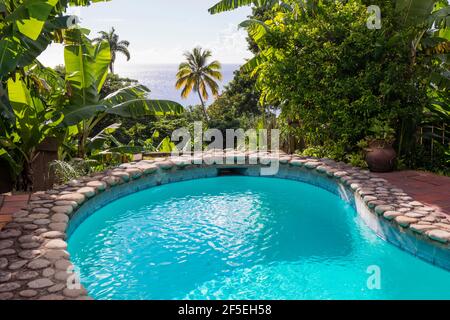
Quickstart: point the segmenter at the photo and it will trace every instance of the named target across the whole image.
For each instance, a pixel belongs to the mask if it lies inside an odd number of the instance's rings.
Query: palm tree
[[[187,98],[193,89],[198,94],[203,110],[204,115],[206,120],[208,120],[208,116],[206,111],[205,102],[209,98],[208,87],[214,96],[217,96],[219,92],[219,86],[215,80],[222,80],[221,66],[220,62],[216,61],[209,63],[209,59],[212,55],[211,51],[197,47],[191,52],[187,52],[183,55],[186,57],[186,62],[181,63],[176,78],[177,78],[176,87],[178,90],[183,89],[181,94],[182,98]]]
[[[100,37],[93,40],[96,42],[105,41],[105,40],[109,43],[111,52],[111,56],[110,69],[111,73],[114,73],[114,65],[116,58],[116,54],[119,52],[126,56],[128,62],[131,57],[130,53],[128,49],[130,42],[125,40],[119,41],[119,36],[116,34],[114,26],[109,32],[101,31],[100,33],[99,31]]]

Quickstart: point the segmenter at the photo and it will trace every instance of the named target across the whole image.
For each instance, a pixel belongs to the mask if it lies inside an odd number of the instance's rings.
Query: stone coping
[[[28,206],[13,214],[13,221],[6,225],[4,230],[0,232],[0,300],[18,299],[57,300],[89,300],[87,292],[83,287],[72,287],[73,268],[67,249],[67,238],[73,230],[98,208],[111,201],[137,191],[151,187],[173,182],[217,176],[221,169],[237,169],[242,175],[259,176],[262,168],[271,162],[279,160],[280,170],[274,177],[300,181],[317,185],[334,193],[353,205],[357,212],[370,228],[384,239],[422,259],[446,269],[450,271],[450,221],[447,216],[416,201],[402,190],[391,185],[385,180],[367,171],[329,160],[286,155],[282,155],[279,159],[267,154],[237,153],[231,156],[235,160],[245,162],[232,165],[220,164],[222,159],[231,159],[229,155],[213,155],[205,153],[200,157],[194,156],[164,158],[121,165],[120,167],[74,181],[55,187],[52,191],[32,193]]]

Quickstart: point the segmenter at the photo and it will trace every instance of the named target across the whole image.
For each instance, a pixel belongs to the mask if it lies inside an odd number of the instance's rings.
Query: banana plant
[[[403,28],[413,27],[417,28],[418,32],[412,42],[412,63],[415,63],[416,57],[419,51],[424,51],[427,53],[449,54],[450,28],[450,7],[446,1],[430,0],[397,0],[397,11],[403,13]]]
[[[179,114],[185,110],[179,103],[165,100],[148,100],[149,89],[141,85],[134,85],[118,90],[103,98],[100,93],[107,77],[111,56],[108,42],[102,41],[94,43],[87,37],[89,31],[82,29],[73,29],[66,32],[64,56],[66,69],[66,87],[68,98],[68,103],[63,109],[64,119],[61,125],[67,127],[78,140],[78,157],[82,158],[86,157],[86,146],[93,130],[107,115],[114,115],[127,118],[138,118],[151,115],[159,116]]]
[[[25,68],[24,73],[17,73],[14,78],[9,79],[7,83],[7,88],[10,102],[13,108],[15,118],[14,131],[8,131],[3,128],[0,134],[0,158],[4,159],[8,162],[9,166],[12,171],[12,177],[16,179],[16,188],[23,190],[31,190],[32,186],[32,164],[37,155],[36,147],[48,137],[56,137],[58,134],[58,125],[62,122],[63,116],[58,110],[46,102],[42,97],[48,95],[49,89],[47,84],[36,74],[41,67],[37,64],[29,68]]]
[[[13,108],[7,97],[5,88],[7,80],[10,76],[14,76],[16,72],[34,63],[35,59],[53,42],[60,42],[62,39],[62,32],[77,21],[75,17],[64,15],[64,13],[69,6],[86,6],[95,2],[110,1],[108,0],[2,0],[0,4],[0,115],[9,121],[9,123],[14,123],[14,115]]]

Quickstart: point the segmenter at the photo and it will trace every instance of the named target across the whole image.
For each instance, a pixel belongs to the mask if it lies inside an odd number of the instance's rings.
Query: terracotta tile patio
[[[446,214],[450,215],[450,177],[439,176],[431,173],[416,171],[401,171],[397,172],[381,174],[377,175],[388,180],[392,184],[402,189],[418,201],[437,209]]]
[[[27,206],[30,196],[29,194],[23,194],[19,195],[0,195],[0,230],[8,223],[12,220],[12,214],[18,211]]]

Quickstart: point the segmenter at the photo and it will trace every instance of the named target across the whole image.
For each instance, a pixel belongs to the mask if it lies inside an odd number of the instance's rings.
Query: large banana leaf
[[[213,14],[217,14],[222,12],[231,11],[241,7],[252,5],[252,4],[259,7],[264,6],[272,6],[278,3],[280,1],[274,0],[221,0],[221,1],[209,9],[209,13]]]
[[[252,0],[222,0],[216,4],[208,10],[210,14],[215,14],[223,12],[228,11],[234,10],[240,7],[247,6],[248,6],[254,3],[254,1]]]
[[[244,21],[239,24],[239,27],[244,28],[246,28],[250,36],[253,40],[257,42],[266,35],[269,31],[269,27],[262,21],[254,19],[250,19]]]
[[[111,94],[101,101],[102,103],[108,106],[107,113],[129,118],[137,118],[150,115],[158,115],[156,116],[171,114],[171,115],[184,113],[184,108],[176,102],[163,100],[151,100],[147,99],[147,96],[149,89],[141,85],[133,85],[119,90]]]
[[[53,40],[53,32],[61,29],[66,28],[65,21],[70,17],[59,17],[52,23],[46,23],[43,30],[37,39],[33,40],[22,34],[15,32],[11,29],[4,31],[3,37],[0,41],[0,78],[5,78],[10,73],[15,71],[15,69],[25,67],[34,62],[37,57],[44,51]]]
[[[65,40],[66,44],[64,52],[66,71],[66,79],[71,91],[71,95],[70,99],[72,105],[78,105],[82,106],[99,104],[99,93],[107,76],[109,64],[111,60],[111,54],[109,44],[105,41],[94,44],[87,38],[84,30],[78,29],[67,31]]]
[[[450,121],[450,107],[447,103],[440,101],[432,101],[428,107],[428,109],[443,120],[443,121],[448,122]]]
[[[25,19],[19,19],[15,20],[19,31],[24,35],[33,40],[37,40],[51,12],[55,6],[58,2],[58,0],[37,0],[25,3],[20,7],[25,7],[24,9],[28,11],[29,18]]]
[[[74,105],[64,108],[63,113],[65,116],[63,123],[66,126],[72,126],[77,124],[84,120],[89,120],[101,113],[112,114],[127,118],[139,118],[152,115],[158,116],[167,115],[174,115],[183,113],[184,109],[181,105],[173,101],[159,100],[153,100],[147,99],[145,95],[149,90],[143,86],[137,85],[121,89],[102,100],[97,104],[82,106]]]
[[[241,68],[244,72],[248,73],[252,73],[262,64],[266,61],[266,60],[263,55],[262,55],[259,54],[254,57],[246,62]]]
[[[74,105],[66,107],[61,111],[64,115],[64,119],[61,125],[67,126],[67,127],[76,125],[85,120],[91,119],[101,112],[105,112],[108,109],[106,105],[102,104],[96,104],[92,105],[88,105],[82,106]]]
[[[10,38],[6,38],[0,39],[0,77],[2,77],[16,68],[16,62],[15,60],[17,49],[18,44]]]
[[[8,93],[10,101],[14,108],[15,113],[20,115],[24,112],[29,108],[35,109],[39,112],[43,110],[43,103],[39,100],[34,100],[31,96],[31,94],[26,85],[18,73],[14,79],[8,79]]]
[[[110,140],[111,136],[115,131],[121,127],[121,123],[116,123],[107,127],[102,130],[96,135],[93,137],[88,139],[88,142],[86,146],[86,149],[91,152],[95,150],[104,149],[105,144]]]
[[[102,2],[111,0],[2,0],[2,12],[6,13],[5,17],[0,23],[0,33],[2,36],[0,42],[0,79],[4,79],[10,72],[14,72],[16,68],[22,68],[33,62],[47,47],[55,38],[59,30],[68,28],[67,21],[70,17],[62,15],[68,6],[85,6],[95,2]]]
[[[424,23],[428,18],[432,12],[434,6],[437,1],[435,0],[396,0],[396,9],[400,15],[400,17],[406,25],[416,25]]]
[[[430,15],[429,19],[428,24],[431,29],[434,26],[435,29],[445,30],[448,31],[450,28],[450,5],[439,7]]]
[[[58,114],[47,109],[41,100],[29,87],[20,74],[16,74],[15,79],[8,79],[8,90],[9,98],[13,108],[16,118],[15,134],[20,141],[20,149],[23,154],[29,156],[31,151],[35,147],[47,136],[52,129],[61,123],[62,119],[62,114]]]
[[[4,0],[3,6],[6,12],[11,13],[5,17],[5,23],[12,23],[16,25],[19,32],[33,40],[37,39],[43,30],[44,25],[47,21],[59,16],[69,6],[86,6],[92,3],[109,1],[111,0]]]
[[[138,84],[134,85],[131,85],[127,87],[118,90],[110,94],[102,100],[111,105],[116,105],[124,102],[129,100],[133,100],[139,98],[145,98],[150,91],[148,88],[142,85]]]
[[[173,115],[180,114],[184,112],[184,108],[179,104],[175,102],[166,100],[157,100],[139,99],[124,102],[107,109],[106,113],[117,115],[123,117],[129,118],[133,118],[137,119],[145,116],[156,115],[154,116]]]

